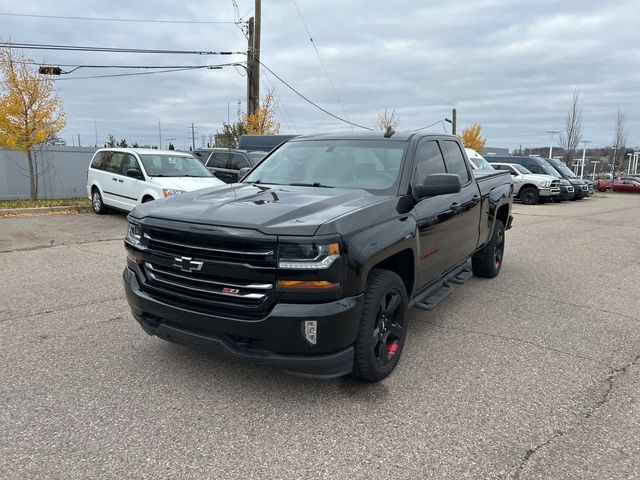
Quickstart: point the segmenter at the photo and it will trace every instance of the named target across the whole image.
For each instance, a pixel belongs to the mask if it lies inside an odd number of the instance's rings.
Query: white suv
[[[98,214],[106,213],[109,207],[130,212],[137,204],[190,191],[226,184],[214,176],[197,158],[190,154],[167,150],[120,148],[106,148],[96,151],[89,166],[87,176],[87,195],[91,199],[93,210]]]

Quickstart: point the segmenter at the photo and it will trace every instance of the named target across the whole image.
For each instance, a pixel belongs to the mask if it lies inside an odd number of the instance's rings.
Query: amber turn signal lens
[[[333,243],[328,245],[327,246],[327,253],[329,256],[332,255],[339,255],[340,253],[340,245],[337,243]]]
[[[282,280],[277,282],[277,286],[283,288],[310,288],[317,289],[332,288],[337,287],[341,284],[327,281],[302,281],[286,280]]]

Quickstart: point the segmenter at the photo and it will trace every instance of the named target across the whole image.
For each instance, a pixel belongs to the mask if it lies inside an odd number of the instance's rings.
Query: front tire
[[[540,198],[538,190],[534,187],[525,187],[519,192],[519,196],[523,204],[529,205],[533,205],[538,204]]]
[[[108,209],[104,204],[102,197],[98,188],[94,188],[92,192],[92,208],[96,214],[103,215],[107,213]]]
[[[387,270],[373,269],[370,274],[367,283],[363,309],[358,336],[356,341],[353,376],[358,379],[369,382],[377,382],[388,376],[395,368],[400,358],[406,337],[408,305],[408,300],[405,286],[402,280],[396,273]]]
[[[504,226],[501,220],[496,219],[493,233],[490,241],[479,251],[472,257],[472,266],[474,275],[487,278],[494,278],[499,274],[502,264],[504,252],[505,238],[505,231]]]

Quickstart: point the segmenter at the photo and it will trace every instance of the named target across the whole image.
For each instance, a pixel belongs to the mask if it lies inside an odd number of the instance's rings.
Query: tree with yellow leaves
[[[278,106],[275,97],[274,92],[269,90],[263,99],[261,107],[260,105],[256,112],[250,115],[244,113],[242,120],[246,133],[256,135],[269,135],[279,133],[280,129],[280,125],[275,119],[275,115],[278,109]]]
[[[66,122],[59,98],[56,94],[52,78],[47,76],[39,76],[36,64],[21,55],[16,55],[11,48],[0,48],[0,147],[14,148],[26,153],[28,161],[31,199],[37,199],[38,179],[37,166],[33,153],[34,147],[59,133],[64,127]]]
[[[470,148],[480,153],[483,149],[486,143],[486,138],[481,137],[481,127],[479,124],[475,124],[462,131],[461,138],[463,144],[466,148]]]

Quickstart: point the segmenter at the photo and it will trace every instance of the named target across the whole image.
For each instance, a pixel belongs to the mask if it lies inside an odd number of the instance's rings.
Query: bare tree
[[[375,128],[379,130],[385,131],[390,128],[395,129],[399,126],[399,117],[395,109],[389,110],[385,108],[384,110],[379,113],[375,124]]]
[[[564,160],[567,165],[571,165],[574,156],[579,144],[582,139],[582,110],[580,98],[581,94],[579,89],[575,89],[573,92],[571,106],[566,118],[565,127],[565,131],[560,134],[560,144],[564,151]]]
[[[614,134],[614,139],[612,157],[612,169],[615,174],[616,166],[621,155],[623,160],[626,153],[626,146],[627,134],[625,126],[626,126],[626,113],[622,111],[617,112],[616,124]]]

